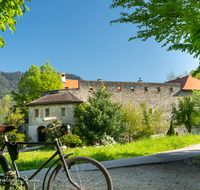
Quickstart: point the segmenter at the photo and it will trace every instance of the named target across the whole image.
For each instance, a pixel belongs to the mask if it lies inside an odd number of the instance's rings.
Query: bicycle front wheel
[[[81,157],[73,157],[66,160],[66,163],[68,167],[69,171],[69,173],[74,183],[75,182],[79,186],[81,190],[94,190],[92,189],[98,190],[102,189],[109,190],[113,190],[113,186],[111,178],[108,172],[104,166],[102,164],[95,160],[91,158],[87,157],[83,157],[79,156]],[[63,164],[61,162],[54,170],[51,175],[49,179],[48,186],[48,190],[72,190],[77,189],[79,188],[75,187],[70,183],[64,170]]]

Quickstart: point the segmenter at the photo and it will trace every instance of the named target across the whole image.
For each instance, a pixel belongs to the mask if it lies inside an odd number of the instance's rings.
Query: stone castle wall
[[[124,104],[124,106],[127,102],[131,102],[133,101],[139,103],[144,102],[146,103],[148,108],[153,110],[155,106],[157,106],[162,107],[165,111],[165,115],[167,116],[168,120],[171,118],[171,103],[172,101],[177,102],[177,98],[179,95],[184,96],[184,92],[180,92],[180,84],[168,83],[150,83],[128,82],[117,82],[103,81],[104,86],[106,86],[106,89],[110,91],[113,95],[112,97],[113,101],[118,101]],[[67,90],[74,95],[83,101],[88,101],[88,96],[92,95],[91,94],[91,86],[94,91],[98,88],[102,86],[100,81],[79,81],[79,88],[77,89],[65,89]],[[117,89],[120,87],[120,91]],[[62,90],[63,92],[66,90]]]
[[[148,109],[154,110],[154,107],[158,106],[164,109],[164,114],[167,118],[168,122],[170,122],[171,116],[171,103],[173,102],[177,103],[177,97],[181,96],[181,97],[192,94],[192,91],[184,91],[180,90],[180,83],[154,83],[132,82],[118,82],[102,81],[104,86],[106,86],[106,89],[110,91],[113,95],[112,97],[113,101],[120,101],[124,106],[128,102],[135,102],[139,103],[146,102]],[[101,81],[90,81],[80,80],[78,89],[64,89],[53,91],[46,92],[42,93],[42,97],[50,93],[63,93],[68,91],[83,101],[88,101],[88,96],[92,96],[91,92],[97,90],[97,88],[101,87]],[[181,134],[185,134],[186,132],[185,127],[175,130]],[[118,90],[120,86],[120,91]]]
[[[165,110],[165,114],[167,117],[168,121],[170,120],[171,116],[171,105],[172,101],[177,102],[177,97],[187,95],[192,93],[189,91],[181,91],[180,88],[180,84],[178,83],[154,83],[132,82],[118,82],[102,81],[104,86],[106,86],[106,89],[110,91],[113,95],[112,97],[113,101],[118,101],[122,103],[124,105],[128,102],[134,102],[132,101],[139,103],[145,102],[147,105],[148,109],[150,109],[154,110],[155,105],[156,106],[161,107]],[[97,88],[101,87],[101,81],[88,81],[82,80],[80,81],[79,82],[79,88],[77,89],[63,89],[55,91],[53,92],[58,93],[68,91],[83,101],[88,101],[88,96],[91,96],[91,92],[96,90]],[[52,91],[48,91],[41,94],[44,96],[50,93],[52,93]]]

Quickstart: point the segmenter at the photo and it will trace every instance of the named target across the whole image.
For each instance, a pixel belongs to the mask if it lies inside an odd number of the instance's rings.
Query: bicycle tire
[[[5,175],[5,172],[9,171],[9,170],[8,166],[4,164],[0,161],[0,168],[1,170],[0,175]],[[4,190],[8,190],[12,188],[10,187],[1,186],[1,182],[0,184],[0,188],[3,190],[4,188]],[[2,170],[3,168],[3,172],[2,174]],[[10,182],[7,183],[10,184]]]
[[[81,188],[82,190],[93,189],[100,189],[113,190],[113,186],[111,177],[106,169],[102,164],[92,158],[79,156],[77,157],[73,157],[66,160],[66,163],[69,169],[69,173],[73,181],[77,183]],[[77,188],[72,185],[69,181],[66,175],[63,167],[63,163],[61,163],[55,168],[50,177],[48,183],[48,190],[52,190],[56,189],[57,190],[68,189],[72,190]]]
[[[9,186],[2,185],[0,180],[0,189],[3,190],[3,189],[6,190],[11,190],[18,189],[16,186],[16,184],[12,183],[15,182],[15,176],[13,175],[12,177],[13,182],[9,181],[5,183]],[[10,171],[9,167],[8,166],[5,162],[0,159],[0,166],[1,170],[0,175],[4,175],[5,177],[5,173],[8,171]],[[23,190],[24,190],[28,189],[24,187]],[[18,184],[18,188],[20,185],[21,184]],[[3,169],[3,173],[2,171]]]

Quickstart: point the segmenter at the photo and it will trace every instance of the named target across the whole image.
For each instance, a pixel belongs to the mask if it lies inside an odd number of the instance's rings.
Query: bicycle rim
[[[111,190],[113,189],[112,182],[111,178],[107,170],[100,163],[93,159],[88,157],[72,157],[74,158],[67,159],[66,162],[69,168],[69,173],[73,181],[79,186],[81,190]],[[75,187],[69,182],[69,181],[65,173],[63,166],[63,164],[59,164],[52,173],[49,180],[48,187],[49,190],[70,190],[79,189]]]

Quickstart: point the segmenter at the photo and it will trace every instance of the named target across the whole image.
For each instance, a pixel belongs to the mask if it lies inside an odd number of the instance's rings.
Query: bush
[[[107,135],[101,140],[101,144],[105,146],[110,145],[115,145],[116,143],[114,140],[114,138]]]
[[[171,119],[170,126],[170,127],[167,133],[167,135],[171,136],[175,135],[174,125],[172,120]]]
[[[78,135],[74,135],[70,133],[70,134],[62,136],[60,139],[63,145],[66,145],[68,147],[75,147],[79,145],[82,145],[82,139],[81,141]]]
[[[122,112],[123,110],[123,122],[129,124],[129,128],[126,136],[129,142],[133,140],[137,140],[142,138],[149,137],[152,135],[165,133],[165,132],[167,128],[167,121],[165,116],[163,115],[164,111],[163,109],[156,107],[155,107],[153,111],[151,109],[147,109],[146,103],[136,104],[138,103],[132,102],[123,107]]]

